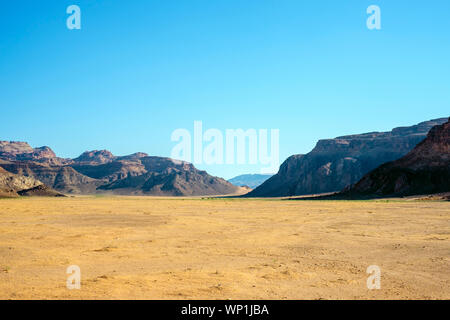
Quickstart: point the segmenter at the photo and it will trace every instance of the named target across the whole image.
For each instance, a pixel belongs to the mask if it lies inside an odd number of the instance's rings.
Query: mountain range
[[[445,123],[448,118],[441,118],[420,123],[412,126],[396,128],[388,132],[373,132],[343,136],[332,139],[320,140],[309,154],[301,155],[294,155],[290,157],[281,165],[278,173],[270,178],[254,190],[243,196],[248,197],[278,197],[326,193],[339,191],[357,182],[366,174],[384,163],[396,160],[402,157],[412,150],[417,144],[424,140],[431,127]]]
[[[192,164],[167,158],[151,156],[144,153],[137,153],[126,156],[115,156],[107,150],[100,150],[88,151],[74,159],[59,158],[49,147],[33,148],[24,142],[0,141],[0,167],[9,174],[22,177],[35,179],[39,183],[59,192],[70,194],[89,194],[102,193],[130,195],[185,196],[210,195],[222,195],[242,193],[244,189],[233,185],[222,178],[211,176],[207,172],[196,169]]]
[[[342,136],[332,139],[320,140],[309,154],[293,155],[284,162],[276,175],[242,175],[227,181],[197,169],[191,163],[150,155],[140,152],[124,156],[116,156],[106,150],[86,151],[75,159],[60,158],[47,146],[33,148],[25,142],[0,141],[0,197],[31,196],[61,196],[65,194],[98,194],[174,196],[241,195],[247,197],[276,197],[336,193],[342,197],[380,196],[425,194],[450,191],[449,136],[449,126],[448,117],[420,123],[412,126],[396,128],[388,132],[374,132]]]

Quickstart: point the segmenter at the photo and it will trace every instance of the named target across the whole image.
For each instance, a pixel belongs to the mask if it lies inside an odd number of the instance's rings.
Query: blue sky
[[[140,151],[154,155],[169,156],[175,143],[170,140],[171,133],[180,127],[193,131],[193,121],[202,120],[204,129],[280,129],[280,161],[293,154],[310,152],[317,140],[347,134],[385,130],[434,118],[449,116],[450,90],[450,0],[416,1],[344,0],[340,1],[262,0],[108,1],[76,0],[1,1],[0,8],[0,105],[3,120],[0,129],[0,140],[28,141],[32,146],[49,145],[61,157],[76,157],[85,150],[108,149],[118,156]],[[212,174],[229,178],[239,174],[259,172],[259,165],[200,165]],[[81,8],[82,30],[68,30],[66,8],[74,3]],[[373,3],[381,8],[382,30],[368,30],[366,8]]]

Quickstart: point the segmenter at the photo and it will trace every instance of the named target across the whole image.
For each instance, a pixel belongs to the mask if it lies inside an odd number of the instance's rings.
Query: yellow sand
[[[0,200],[0,299],[450,299],[450,202],[402,201],[359,201],[349,202],[218,199],[174,199],[135,197],[77,197],[60,199],[40,198]],[[77,264],[81,269],[81,290],[66,289],[66,267]],[[381,269],[381,290],[368,290],[366,284],[368,265],[378,265]]]

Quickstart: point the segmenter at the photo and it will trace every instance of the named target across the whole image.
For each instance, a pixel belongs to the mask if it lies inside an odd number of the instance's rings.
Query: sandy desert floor
[[[52,199],[46,198],[10,199],[0,200],[0,299],[450,299],[450,203],[426,201],[298,201],[243,199],[174,199],[135,197],[77,197]],[[72,264],[81,267],[81,290],[68,290],[66,268]],[[378,265],[381,269],[381,290],[368,290],[366,268],[371,265]]]

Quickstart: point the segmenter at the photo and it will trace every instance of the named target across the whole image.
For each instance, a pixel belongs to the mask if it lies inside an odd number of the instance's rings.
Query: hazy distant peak
[[[272,174],[242,174],[244,175],[240,175],[228,180],[228,182],[229,182],[237,186],[244,187],[248,187],[252,189],[256,188],[257,187],[263,183],[272,176],[274,175]]]

